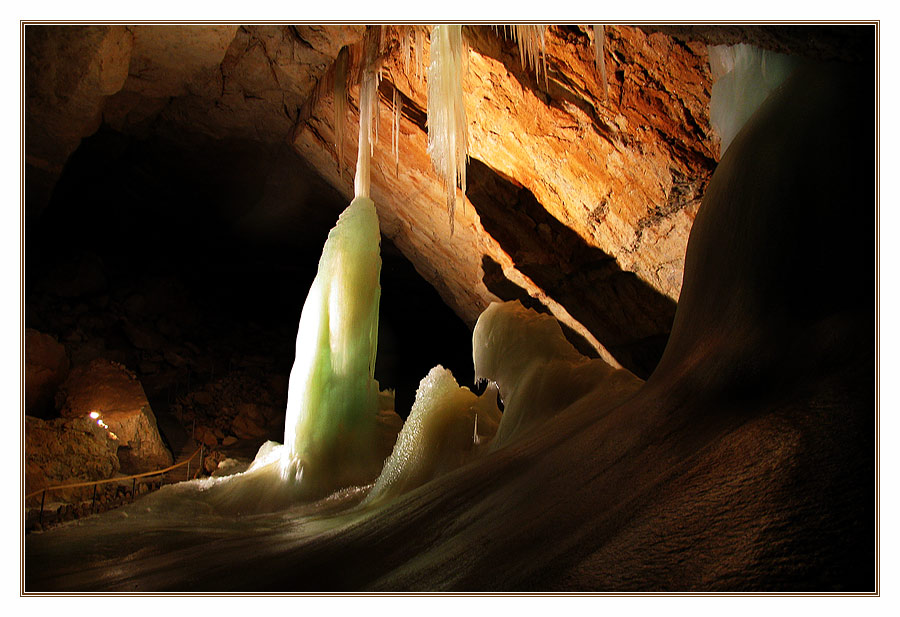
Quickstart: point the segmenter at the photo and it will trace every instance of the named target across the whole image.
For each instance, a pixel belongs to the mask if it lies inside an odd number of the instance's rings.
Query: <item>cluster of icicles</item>
[[[466,192],[466,165],[468,154],[468,134],[462,81],[465,73],[467,51],[461,25],[435,25],[429,32],[426,27],[408,26],[393,26],[407,76],[411,79],[410,64],[414,65],[415,80],[427,79],[427,112],[428,152],[435,170],[444,186],[451,236],[454,230],[454,217],[457,201],[457,188]],[[358,77],[360,84],[360,134],[368,137],[359,144],[367,143],[371,156],[378,138],[379,84],[382,76],[381,59],[386,52],[387,26],[369,26],[360,52],[346,47],[341,50],[328,79],[322,82],[333,87],[335,136],[339,173],[343,176],[345,124],[347,113],[348,88]],[[549,82],[546,51],[546,25],[534,24],[495,26],[497,32],[517,42],[522,67],[535,72],[536,78],[548,88]],[[400,122],[403,112],[403,96],[395,85],[390,99],[391,115],[391,149],[397,174],[400,166]],[[604,30],[602,25],[593,25],[595,62],[602,84],[602,96],[606,96],[607,85],[606,68],[603,60]],[[421,72],[426,38],[430,41],[429,59],[425,76]],[[374,88],[366,88],[365,75],[374,80]]]
[[[330,503],[347,499],[365,508],[396,498],[487,453],[508,445],[589,397],[592,415],[613,409],[637,391],[642,382],[626,370],[581,355],[567,341],[557,320],[512,302],[491,304],[480,316],[473,331],[473,361],[476,379],[489,384],[481,396],[458,384],[451,372],[437,365],[422,379],[406,422],[395,412],[393,393],[383,392],[374,377],[381,290],[380,228],[376,207],[369,195],[371,159],[374,152],[383,29],[368,28],[360,61],[360,122],[354,198],[341,215],[323,247],[316,276],[304,304],[297,335],[295,360],[290,376],[283,445],[267,441],[246,471],[191,483],[217,512],[241,514],[279,510],[300,503]],[[452,184],[464,183],[465,125],[461,89],[463,46],[460,26],[436,26],[431,34],[431,63],[428,69],[430,131],[441,130],[441,135],[429,136],[429,150]],[[734,132],[753,109],[745,104],[747,90],[774,89],[792,68],[776,57],[747,48],[715,50],[716,70],[722,77],[713,94],[723,97],[719,121]],[[531,27],[516,32],[517,40],[529,39],[521,51],[535,70],[539,64],[536,44],[543,31]],[[342,50],[335,71],[350,73],[350,56]],[[413,42],[417,55],[422,51],[418,33]],[[501,415],[497,397],[505,404]],[[335,89],[345,88],[336,78]]]
[[[204,499],[220,513],[245,514],[275,510],[352,492],[364,508],[397,497],[492,450],[505,445],[600,387],[610,408],[632,394],[641,383],[632,373],[581,355],[568,343],[556,319],[524,308],[517,302],[491,305],[480,317],[473,332],[473,359],[476,378],[489,384],[480,396],[459,385],[450,371],[437,365],[422,380],[405,423],[395,411],[392,391],[382,392],[374,377],[380,300],[380,229],[375,205],[369,195],[371,160],[374,150],[382,29],[369,27],[363,45],[360,72],[360,118],[354,199],[341,215],[323,247],[316,276],[303,307],[297,334],[295,360],[290,376],[283,445],[267,441],[246,471],[196,482]],[[465,123],[461,85],[463,47],[461,26],[437,26],[432,30],[429,78],[429,149],[455,185],[465,182]],[[350,71],[351,58],[342,50],[334,69],[343,76]],[[336,93],[345,96],[343,79],[335,79]],[[503,414],[498,405],[498,396],[506,403]]]

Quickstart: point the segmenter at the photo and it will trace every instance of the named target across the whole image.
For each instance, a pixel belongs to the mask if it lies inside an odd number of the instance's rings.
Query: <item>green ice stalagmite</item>
[[[312,496],[323,496],[336,489],[369,483],[377,476],[385,457],[381,427],[396,423],[379,421],[378,384],[374,379],[380,296],[380,231],[375,205],[369,197],[372,126],[377,89],[376,59],[380,32],[370,28],[364,42],[366,57],[361,81],[359,146],[355,183],[355,197],[329,234],[319,262],[318,271],[303,308],[298,331],[295,360],[290,379],[285,427],[285,440],[280,459],[282,480],[296,482],[302,493]]]
[[[359,150],[355,181],[355,198],[342,214],[328,236],[319,261],[317,273],[303,307],[298,330],[294,364],[290,376],[283,445],[272,442],[264,443],[248,470],[232,480],[210,483],[212,502],[220,509],[242,513],[276,510],[296,503],[325,497],[341,489],[368,485],[377,477],[393,445],[402,421],[392,409],[379,409],[379,387],[374,377],[380,298],[380,229],[375,205],[369,197],[372,127],[377,89],[378,27],[370,27],[366,34],[364,69],[361,77]]]
[[[283,445],[269,441],[262,446],[248,470],[234,476],[204,480],[200,487],[206,499],[219,513],[250,514],[277,510],[326,497],[344,488],[367,486],[377,477],[403,423],[393,410],[379,410],[379,387],[374,377],[380,297],[380,230],[374,203],[367,197],[357,196],[343,212],[326,240],[315,277],[304,304],[297,333],[295,361],[290,376]]]
[[[345,486],[370,482],[378,472],[384,457],[378,450],[378,384],[373,378],[377,343],[381,258],[378,220],[373,201],[365,197],[357,197],[343,213],[329,235],[321,256],[317,275],[311,287],[301,315],[294,365],[291,373],[285,425],[285,441],[280,460],[282,479],[296,482],[304,493],[320,495]]]

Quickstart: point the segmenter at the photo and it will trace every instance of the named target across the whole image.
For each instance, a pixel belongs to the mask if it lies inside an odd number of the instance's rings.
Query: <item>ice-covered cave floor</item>
[[[26,591],[517,591],[763,590],[776,591],[871,591],[875,584],[874,409],[874,273],[871,267],[871,231],[874,226],[874,136],[846,118],[872,118],[871,73],[859,69],[803,68],[788,80],[736,137],[713,177],[691,234],[683,290],[670,340],[660,366],[635,396],[601,416],[596,413],[603,392],[593,393],[512,443],[386,503],[359,510],[352,508],[358,495],[344,495],[345,502],[293,508],[272,514],[224,519],[206,511],[172,511],[146,516],[137,512],[149,502],[26,538]]]

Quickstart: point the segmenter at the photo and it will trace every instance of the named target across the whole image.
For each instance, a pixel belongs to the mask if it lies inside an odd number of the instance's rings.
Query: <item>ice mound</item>
[[[496,384],[505,407],[492,448],[500,447],[544,422],[591,392],[602,390],[603,409],[609,409],[627,400],[644,383],[627,370],[613,368],[601,359],[591,359],[580,354],[565,338],[558,321],[554,318],[523,307],[518,301],[492,304],[479,316],[473,334],[473,355],[476,379],[483,379]]]
[[[411,412],[402,429],[392,453],[364,504],[383,502],[411,490],[442,474],[461,466],[473,458],[483,443],[493,437],[500,419],[500,411],[497,405],[497,390],[491,386],[479,397],[465,387],[460,387],[450,371],[436,365],[420,383]]]

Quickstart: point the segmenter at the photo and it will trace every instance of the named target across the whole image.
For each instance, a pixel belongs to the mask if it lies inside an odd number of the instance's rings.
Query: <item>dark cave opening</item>
[[[288,377],[292,365],[299,317],[327,235],[347,201],[288,148],[243,140],[217,141],[188,135],[178,142],[125,135],[105,125],[73,153],[44,211],[30,212],[26,224],[26,327],[49,333],[64,344],[73,366],[101,356],[124,365],[139,377],[167,441],[183,443],[195,420],[229,430],[209,404],[203,413],[185,408],[209,402],[202,390],[243,400],[260,398],[281,416],[262,437],[281,440]],[[472,384],[471,332],[388,238],[382,236],[381,311],[376,377],[383,389],[395,389],[395,409],[403,418],[409,413],[418,383],[436,363],[451,369],[461,384]]]

